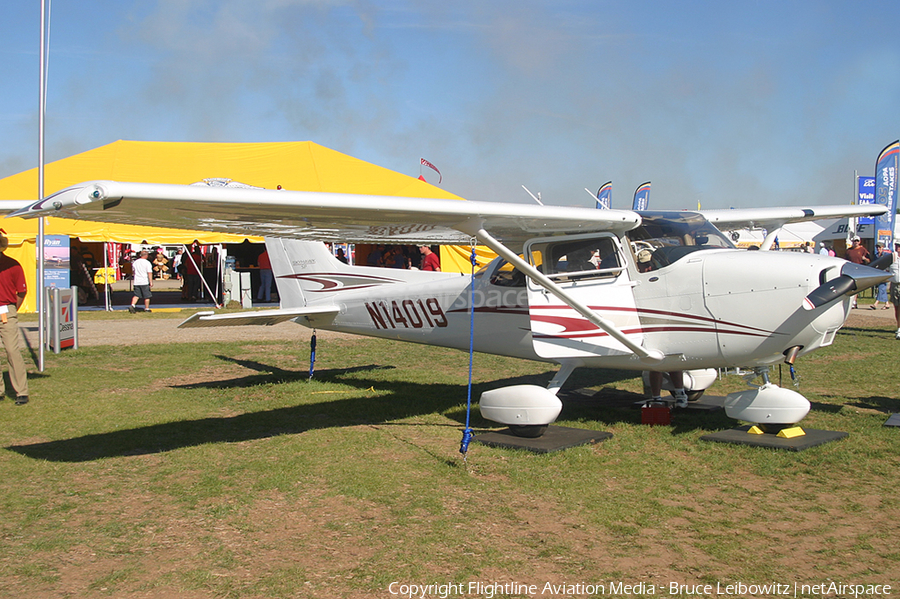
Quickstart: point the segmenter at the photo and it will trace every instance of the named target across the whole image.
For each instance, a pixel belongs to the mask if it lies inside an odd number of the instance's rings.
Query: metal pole
[[[104,242],[103,246],[104,258],[104,273],[106,273],[105,278],[104,291],[105,307],[105,311],[110,311],[110,293],[109,270],[109,258],[108,254],[109,250],[109,246],[108,242]]]
[[[78,317],[78,309],[79,305],[78,296],[78,286],[71,286],[71,313],[73,329],[73,349],[79,349]]]
[[[45,54],[46,11],[45,0],[41,0],[40,47],[39,57],[40,63],[39,92],[39,104],[38,181],[38,200],[44,200],[44,159],[45,95],[46,90],[45,81],[45,67],[46,63]],[[46,308],[44,289],[44,265],[43,261],[44,247],[44,218],[40,217],[38,224],[37,256],[38,272],[38,294],[40,321],[45,322],[44,316]],[[38,372],[44,372],[44,350],[46,333],[42,325],[39,330]]]
[[[61,314],[60,305],[61,298],[59,288],[53,288],[48,290],[48,297],[52,297],[51,301],[48,305],[52,302],[52,309],[50,312],[50,329],[51,345],[54,353],[59,354],[61,350],[60,327],[60,318]]]
[[[854,172],[854,183],[853,200],[850,205],[854,205],[858,203],[858,190],[859,186],[858,183],[859,177],[858,172],[856,169]],[[859,233],[858,228],[859,226],[857,217],[853,217],[851,220],[852,224],[852,236],[858,236]],[[849,235],[847,241],[849,242],[852,237]]]

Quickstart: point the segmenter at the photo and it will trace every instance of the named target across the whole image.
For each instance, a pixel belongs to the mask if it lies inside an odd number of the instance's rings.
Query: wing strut
[[[763,242],[760,247],[760,250],[767,251],[771,250],[773,246],[778,235],[783,227],[783,223],[781,223],[776,226],[767,232],[767,234]]]
[[[568,295],[563,289],[492,236],[479,223],[468,222],[455,227],[468,234],[473,235],[482,242],[564,303],[576,311],[593,324],[627,347],[644,362],[651,363],[661,361],[665,356],[658,350],[649,350],[635,343],[630,339],[612,323],[597,314],[587,306]]]

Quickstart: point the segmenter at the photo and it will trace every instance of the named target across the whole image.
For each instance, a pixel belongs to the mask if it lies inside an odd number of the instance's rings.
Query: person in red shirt
[[[860,237],[853,237],[851,242],[852,244],[851,248],[846,249],[845,258],[855,264],[867,264],[870,262],[868,250],[863,245],[862,247]],[[857,308],[857,297],[855,294],[852,299],[852,303],[851,308]]]
[[[257,294],[257,300],[267,302],[271,302],[271,288],[273,280],[273,274],[270,259],[267,250],[264,250],[258,258],[257,263],[260,275],[260,287]]]
[[[183,294],[183,300],[192,302],[196,302],[199,298],[202,272],[201,272],[203,257],[199,242],[198,240],[194,240],[186,255],[181,259],[185,265],[185,281],[182,285],[187,287],[187,292]]]
[[[434,271],[441,272],[440,261],[437,255],[433,252],[429,246],[425,245],[421,245],[419,248],[423,257],[421,265],[421,270],[426,271]]]
[[[17,315],[27,293],[27,285],[23,269],[17,261],[4,253],[8,247],[9,242],[5,235],[0,234],[0,340],[5,348],[9,365],[10,381],[16,393],[16,405],[28,404],[28,393],[27,372],[21,349]],[[0,401],[5,397],[5,383],[0,375]]]
[[[861,245],[859,236],[852,239],[852,247],[847,249],[846,254],[847,259],[852,262],[858,264],[867,264],[870,262],[869,253],[865,247]]]

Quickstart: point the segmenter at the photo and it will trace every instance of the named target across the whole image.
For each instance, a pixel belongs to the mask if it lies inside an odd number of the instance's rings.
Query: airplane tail
[[[388,284],[406,283],[441,277],[441,273],[427,273],[420,271],[348,265],[333,256],[324,243],[267,237],[265,240],[282,308],[299,308],[327,301],[334,301],[336,297],[373,287]]]

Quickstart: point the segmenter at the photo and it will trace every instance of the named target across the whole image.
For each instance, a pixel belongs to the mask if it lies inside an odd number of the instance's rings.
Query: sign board
[[[77,349],[77,288],[73,287],[68,289],[50,288],[45,288],[47,310],[46,315],[47,347],[56,353],[60,353],[61,349],[70,348]]]

